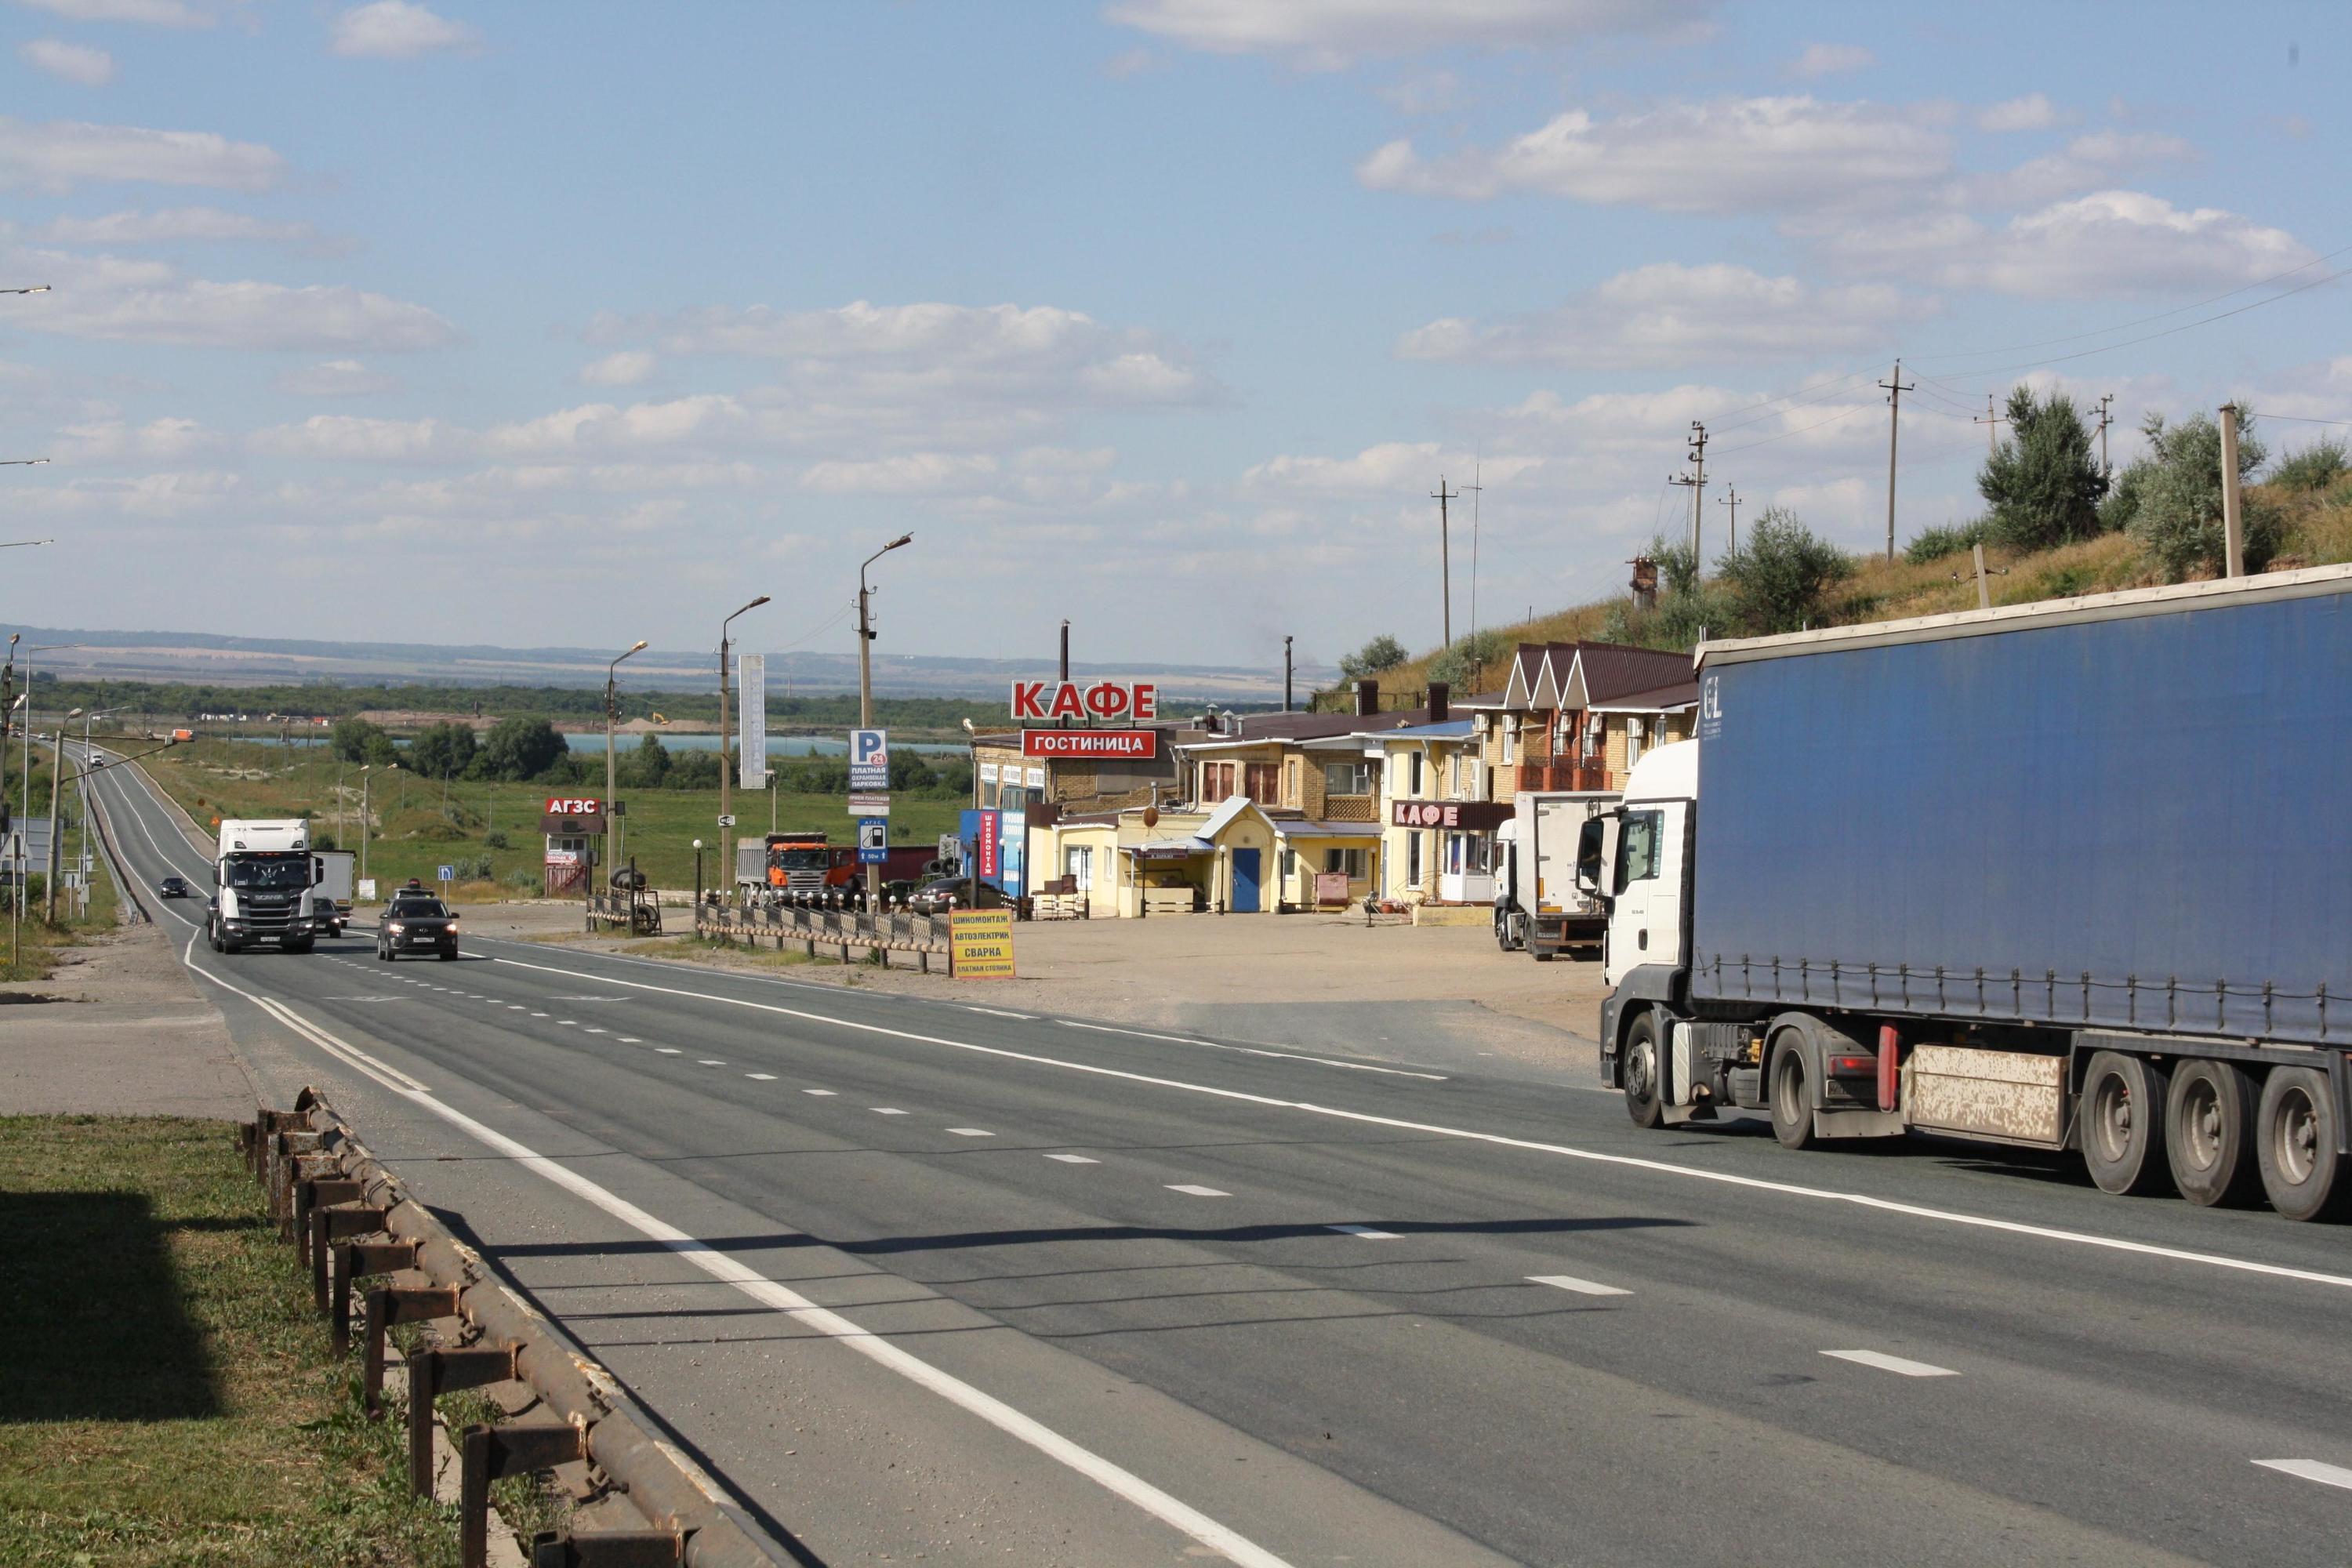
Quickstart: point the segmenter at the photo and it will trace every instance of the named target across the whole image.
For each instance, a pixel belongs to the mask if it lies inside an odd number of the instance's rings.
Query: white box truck
[[[1521,792],[1514,796],[1514,817],[1498,830],[1494,930],[1504,951],[1527,951],[1539,962],[1549,962],[1569,947],[1583,945],[1598,952],[1607,929],[1608,914],[1603,902],[1577,886],[1575,859],[1584,822],[1616,807],[1621,796],[1613,792]]]
[[[345,851],[319,851],[313,857],[319,863],[320,880],[317,904],[320,916],[331,923],[321,929],[323,934],[341,935],[348,926],[352,910],[357,854]]]
[[[318,935],[332,927],[323,911],[332,908],[320,883],[320,863],[309,848],[309,822],[298,819],[222,819],[214,869],[215,891],[207,914],[206,941],[215,952],[230,952],[262,942],[274,942],[288,952],[310,952]]]

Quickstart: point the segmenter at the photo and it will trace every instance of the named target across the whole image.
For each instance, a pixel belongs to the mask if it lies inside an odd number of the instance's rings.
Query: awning
[[[1120,847],[1121,852],[1144,859],[1179,859],[1214,853],[1214,846],[1207,839],[1192,837],[1177,838],[1158,838]]]

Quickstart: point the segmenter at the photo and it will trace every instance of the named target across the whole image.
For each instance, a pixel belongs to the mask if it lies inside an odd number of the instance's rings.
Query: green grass
[[[461,887],[460,897],[530,896],[537,892],[543,858],[540,809],[550,795],[602,792],[523,784],[451,783],[446,795],[439,782],[377,773],[367,802],[377,831],[368,853],[369,873],[384,888],[413,876],[431,884],[440,864],[489,858],[488,885]],[[216,818],[310,815],[318,833],[333,836],[339,848],[360,848],[360,771],[324,755],[246,742],[201,741],[146,760],[150,774],[208,831]],[[719,795],[709,791],[626,791],[623,853],[661,888],[692,888],[695,875],[694,838],[702,838],[705,885],[727,880],[717,863]],[[780,792],[775,800],[775,823],[782,831],[821,830],[841,844],[852,837],[845,801],[837,796]],[[894,801],[893,842],[928,845],[956,829],[961,802],[900,797]],[[768,832],[770,807],[767,794],[737,791],[735,801],[741,833]],[[493,847],[487,840],[493,831],[505,835],[507,847]]]
[[[40,980],[53,972],[59,950],[91,941],[115,928],[119,917],[120,893],[104,857],[94,842],[91,848],[96,868],[84,915],[70,918],[63,913],[64,889],[59,889],[61,916],[53,925],[40,919],[46,899],[29,901],[20,928],[15,921],[14,889],[0,889],[0,981]],[[79,802],[70,786],[59,800],[62,865],[69,865],[81,846]],[[33,796],[39,813],[46,819],[48,773],[47,759],[40,759],[35,769]],[[16,773],[10,780],[12,803],[23,775]]]
[[[359,1412],[352,1363],[335,1359],[290,1248],[281,1245],[223,1124],[181,1118],[0,1118],[0,1565],[122,1564],[129,1568],[280,1568],[299,1563],[388,1568],[441,1568],[457,1561],[453,1510],[409,1499],[399,1422],[367,1422]]]

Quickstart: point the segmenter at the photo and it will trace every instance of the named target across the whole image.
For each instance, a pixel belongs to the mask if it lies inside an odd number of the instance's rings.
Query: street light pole
[[[82,710],[78,706],[60,717],[53,736],[52,773],[52,790],[48,818],[45,895],[45,922],[55,924],[57,884],[60,866],[58,817],[63,772],[62,763],[62,743],[65,729],[72,717],[79,716]]]
[[[362,784],[362,847],[360,853],[360,879],[365,882],[369,878],[369,847],[372,841],[372,821],[370,803],[370,788],[372,781],[372,764],[363,764],[360,768]]]
[[[605,860],[608,868],[618,865],[617,816],[614,811],[616,783],[616,763],[614,752],[614,722],[616,715],[616,687],[617,665],[647,647],[647,642],[641,638],[630,648],[608,663],[608,678],[604,705],[606,752],[606,794],[604,801],[605,830]]]
[[[32,758],[31,750],[35,711],[29,700],[33,692],[34,679],[31,655],[45,651],[60,651],[79,648],[85,645],[40,645],[25,648],[25,693],[26,700],[23,756],[24,775],[21,784],[19,816],[26,819],[30,817],[29,793]]]
[[[871,644],[877,635],[871,627],[870,592],[866,580],[866,569],[882,556],[912,542],[910,532],[891,541],[860,564],[857,605],[859,623],[860,728],[873,727],[870,658]],[[870,863],[865,867],[866,903],[869,914],[878,910],[881,866]]]
[[[731,877],[733,828],[726,820],[732,816],[732,771],[728,764],[730,641],[729,628],[733,619],[770,602],[770,595],[761,595],[723,619],[719,658],[719,750],[721,766],[719,837],[719,854],[722,873]]]

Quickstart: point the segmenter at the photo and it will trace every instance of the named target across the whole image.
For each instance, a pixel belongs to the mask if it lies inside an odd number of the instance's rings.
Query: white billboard
[[[738,660],[741,698],[738,737],[740,786],[748,789],[763,789],[767,786],[765,686],[764,654],[744,654]]]

